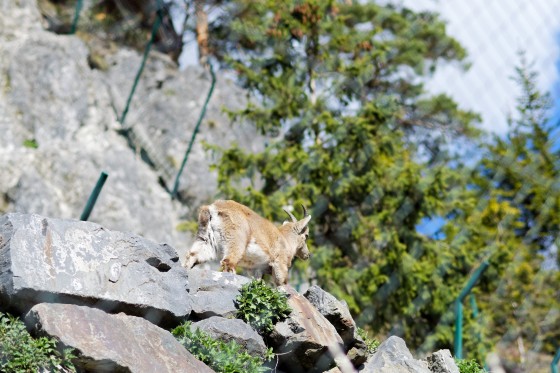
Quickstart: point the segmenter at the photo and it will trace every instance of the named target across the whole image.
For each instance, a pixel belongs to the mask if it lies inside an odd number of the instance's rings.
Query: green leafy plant
[[[242,286],[240,294],[236,299],[237,313],[237,318],[242,319],[250,325],[261,334],[266,334],[272,331],[275,323],[288,317],[291,310],[287,302],[287,295],[269,286],[261,279],[255,280]]]
[[[191,322],[186,322],[174,329],[172,333],[178,340],[187,349],[200,360],[216,371],[223,373],[256,373],[270,370],[264,366],[265,361],[269,361],[273,356],[272,350],[268,350],[264,358],[250,355],[242,346],[233,341],[225,342],[214,339],[206,333],[198,329],[191,329]]]
[[[367,331],[362,328],[358,327],[357,329],[357,333],[359,337],[363,340],[366,345],[366,347],[368,354],[372,354],[376,352],[378,347],[379,347],[380,343],[377,339],[369,337]]]
[[[29,148],[33,149],[37,149],[38,148],[38,144],[36,140],[34,139],[27,139],[23,141],[23,146]]]
[[[465,359],[455,359],[455,361],[460,372],[461,373],[482,373],[486,372],[478,363],[477,361],[473,359],[469,360]]]
[[[198,222],[196,221],[186,220],[188,221],[183,221],[178,224],[177,223],[176,229],[177,231],[182,232],[189,232],[193,234],[197,233],[198,226]]]
[[[56,347],[56,341],[50,338],[44,337],[34,339],[27,331],[22,321],[10,315],[0,313],[0,370],[3,372],[35,372],[41,369],[54,370],[60,370],[63,368],[67,371],[75,372],[76,370],[71,360],[76,357],[73,353],[71,349],[67,349],[60,353]]]

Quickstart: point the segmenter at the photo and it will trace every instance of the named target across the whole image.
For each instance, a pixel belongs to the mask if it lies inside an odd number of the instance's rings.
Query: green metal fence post
[[[120,123],[124,126],[125,120],[131,104],[131,102],[138,84],[147,60],[148,55],[155,40],[157,33],[162,22],[162,15],[163,3],[161,3],[161,0],[158,0],[157,3],[158,8],[156,12],[156,18],[154,23],[152,27],[151,35],[150,39],[146,45],[140,67],[136,75],[130,92],[126,102],[125,107],[122,113],[120,118],[118,119]]]
[[[71,27],[70,34],[75,34],[81,11],[83,4],[83,0],[77,0],[76,4],[74,17],[73,20]]]
[[[456,314],[455,323],[455,332],[454,347],[455,357],[458,359],[462,359],[462,328],[463,312],[463,308],[461,300],[457,299],[455,302],[455,316]]]
[[[197,122],[195,126],[189,143],[180,167],[175,179],[173,188],[171,192],[171,198],[177,198],[180,178],[186,164],[200,126],[205,114],[216,83],[216,76],[211,63],[209,64],[209,68],[211,76],[211,85],[206,98]]]
[[[558,373],[558,364],[560,360],[560,349],[559,347],[551,363],[551,373]]]
[[[473,273],[469,279],[467,283],[460,293],[455,302],[455,311],[456,315],[455,324],[454,347],[454,354],[457,359],[462,359],[462,326],[463,316],[462,307],[463,309],[462,303],[465,298],[470,292],[484,271],[488,268],[489,264],[488,260],[484,260],[481,264]]]
[[[478,318],[479,313],[475,297],[475,295],[471,293],[470,296],[470,301],[471,307],[473,314],[473,318]]]
[[[81,215],[80,220],[87,221],[92,211],[98,197],[108,176],[107,172],[102,171],[98,180],[91,194]]]

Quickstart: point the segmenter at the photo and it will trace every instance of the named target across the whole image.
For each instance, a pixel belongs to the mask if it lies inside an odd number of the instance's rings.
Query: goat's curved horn
[[[292,222],[297,222],[297,220],[293,214],[289,211],[287,209],[283,209],[289,216],[290,217]]]
[[[308,216],[308,212],[304,205],[302,203],[301,206],[303,211],[304,217]]]

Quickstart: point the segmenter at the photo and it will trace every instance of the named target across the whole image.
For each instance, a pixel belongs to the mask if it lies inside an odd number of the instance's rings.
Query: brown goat
[[[231,200],[219,200],[208,206],[200,207],[198,222],[198,231],[196,240],[186,257],[185,267],[190,269],[196,264],[206,262],[221,257],[221,267],[223,271],[234,273],[237,266],[262,273],[270,272],[277,287],[286,284],[288,279],[288,269],[291,265],[294,256],[304,259],[308,259],[310,255],[306,242],[309,233],[308,224],[311,218],[303,207],[304,217],[298,221],[289,211],[284,210],[289,216],[291,220],[278,227],[246,206]]]

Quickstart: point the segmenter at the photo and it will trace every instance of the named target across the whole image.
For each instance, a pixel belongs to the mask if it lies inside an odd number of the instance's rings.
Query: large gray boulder
[[[249,278],[230,273],[195,268],[187,271],[189,280],[187,287],[188,293],[192,301],[192,316],[201,319],[217,316],[228,318],[235,317],[237,310],[235,301],[243,284],[250,282]]]
[[[78,358],[75,364],[80,368],[88,371],[101,372],[212,372],[214,371],[198,360],[189,352],[168,332],[141,318],[121,314],[111,315],[97,309],[81,306],[65,304],[38,304],[31,309],[25,318],[26,324],[38,334],[50,336],[61,342],[64,346],[76,349]]]
[[[156,178],[140,160],[136,160],[124,143],[113,133],[101,135],[92,127],[82,129],[79,135],[91,140],[88,144],[59,142],[56,146],[40,147],[36,149],[19,149],[4,153],[0,150],[0,163],[8,165],[4,168],[5,178],[0,179],[0,186],[5,192],[4,197],[7,202],[6,210],[10,212],[33,213],[67,219],[77,219],[81,213],[101,171],[107,172],[109,176],[92,213],[90,219],[112,230],[131,231],[155,241],[177,244],[182,250],[186,249],[188,238],[176,231],[178,221],[176,209],[168,196],[159,186]]]
[[[288,303],[292,311],[287,319],[276,324],[270,338],[275,352],[279,354],[279,361],[282,369],[292,372],[324,371],[335,365],[351,365],[344,355],[343,346],[343,341],[331,323],[322,315],[317,310],[307,299],[298,293],[291,286],[287,285],[279,288],[288,294]]]
[[[391,335],[388,339],[381,343],[377,350],[366,363],[364,367],[359,371],[362,373],[431,373],[426,362],[421,361],[414,359],[407,347],[405,341],[401,338]]]
[[[347,304],[340,301],[330,294],[315,284],[308,289],[304,295],[309,301],[335,328],[343,340],[345,344],[349,345],[353,343],[355,339],[356,325],[351,315]]]
[[[252,355],[257,355],[264,357],[267,351],[267,348],[261,336],[247,324],[241,320],[237,319],[230,319],[214,316],[207,319],[192,324],[192,328],[199,329],[210,335],[214,339],[226,342],[233,341],[242,346]]]
[[[368,354],[367,348],[363,340],[358,336],[355,322],[351,315],[347,304],[338,300],[338,299],[315,284],[308,289],[304,295],[309,301],[335,328],[345,344],[345,350],[347,350],[347,357],[356,368],[367,360]]]
[[[157,244],[138,236],[129,233],[109,231],[95,223],[53,219],[40,216],[14,213],[0,217],[0,298],[2,302],[23,311],[40,302],[68,302],[94,306],[112,312],[124,311],[128,314],[140,315],[157,324],[178,321],[188,317],[192,308],[192,302],[187,292],[187,272],[180,266],[175,250],[166,244]]]
[[[435,352],[427,357],[428,365],[432,373],[459,373],[459,370],[449,350],[447,349],[443,349]]]

